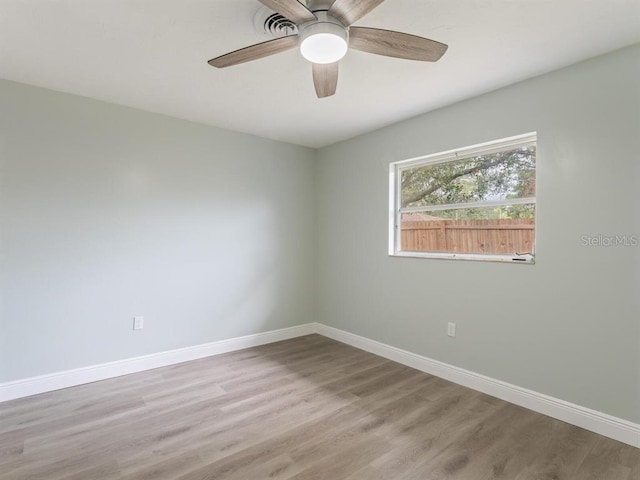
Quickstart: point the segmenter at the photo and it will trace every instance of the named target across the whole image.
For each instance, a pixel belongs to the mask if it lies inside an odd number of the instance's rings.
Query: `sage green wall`
[[[635,46],[435,111],[321,150],[317,163],[319,238],[319,321],[378,341],[639,423],[640,419],[640,247],[582,247],[582,235],[640,235],[639,215],[640,47]],[[510,264],[388,257],[388,166],[391,162],[533,131],[538,131],[538,205],[536,266]],[[457,322],[457,338],[446,337],[446,322]]]
[[[315,236],[313,150],[199,125],[162,116],[0,80],[0,349],[0,382],[122,359],[305,323],[313,319]],[[133,315],[145,316],[145,330],[132,331]]]

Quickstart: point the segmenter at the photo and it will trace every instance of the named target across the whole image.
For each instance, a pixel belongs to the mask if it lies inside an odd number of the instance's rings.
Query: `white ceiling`
[[[252,18],[261,5],[255,0],[0,0],[0,77],[279,140],[312,147],[320,147],[491,90],[640,41],[640,0],[388,0],[355,24],[402,31],[447,43],[450,49],[438,63],[424,63],[388,58],[351,50],[341,62],[337,95],[324,99],[316,99],[309,65],[296,50],[222,70],[210,67],[206,61],[220,54],[269,39],[255,30]]]

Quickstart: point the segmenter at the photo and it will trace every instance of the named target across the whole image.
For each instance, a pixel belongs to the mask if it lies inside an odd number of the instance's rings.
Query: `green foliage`
[[[403,171],[402,178],[402,207],[411,207],[450,204],[529,197],[535,196],[535,169],[536,151],[535,147],[523,147],[512,150],[466,158],[462,160],[420,167]],[[533,205],[513,205],[494,208],[451,210],[434,212],[438,217],[447,218],[532,218],[534,214]]]

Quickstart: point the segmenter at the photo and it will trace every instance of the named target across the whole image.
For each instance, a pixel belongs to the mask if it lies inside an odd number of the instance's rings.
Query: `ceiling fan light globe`
[[[313,63],[320,64],[325,64],[334,63],[341,59],[346,53],[348,49],[348,33],[346,28],[337,20],[329,15],[325,12],[314,12],[318,20],[306,23],[299,26],[300,43],[300,51],[304,58]]]
[[[304,58],[313,63],[325,64],[337,62],[344,57],[347,52],[348,46],[346,40],[340,36],[330,33],[318,33],[305,38],[300,45],[300,51]]]

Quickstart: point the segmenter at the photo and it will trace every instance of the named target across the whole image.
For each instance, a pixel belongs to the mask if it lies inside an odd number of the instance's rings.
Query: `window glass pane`
[[[401,217],[401,251],[407,251],[450,253],[499,254],[532,253],[535,236],[535,204],[530,204],[495,207],[456,209],[415,213],[403,213]]]
[[[489,154],[471,157],[459,160],[418,167],[401,171],[401,208],[409,207],[500,200],[518,198],[535,197],[535,172],[536,150],[535,146],[526,146]]]

